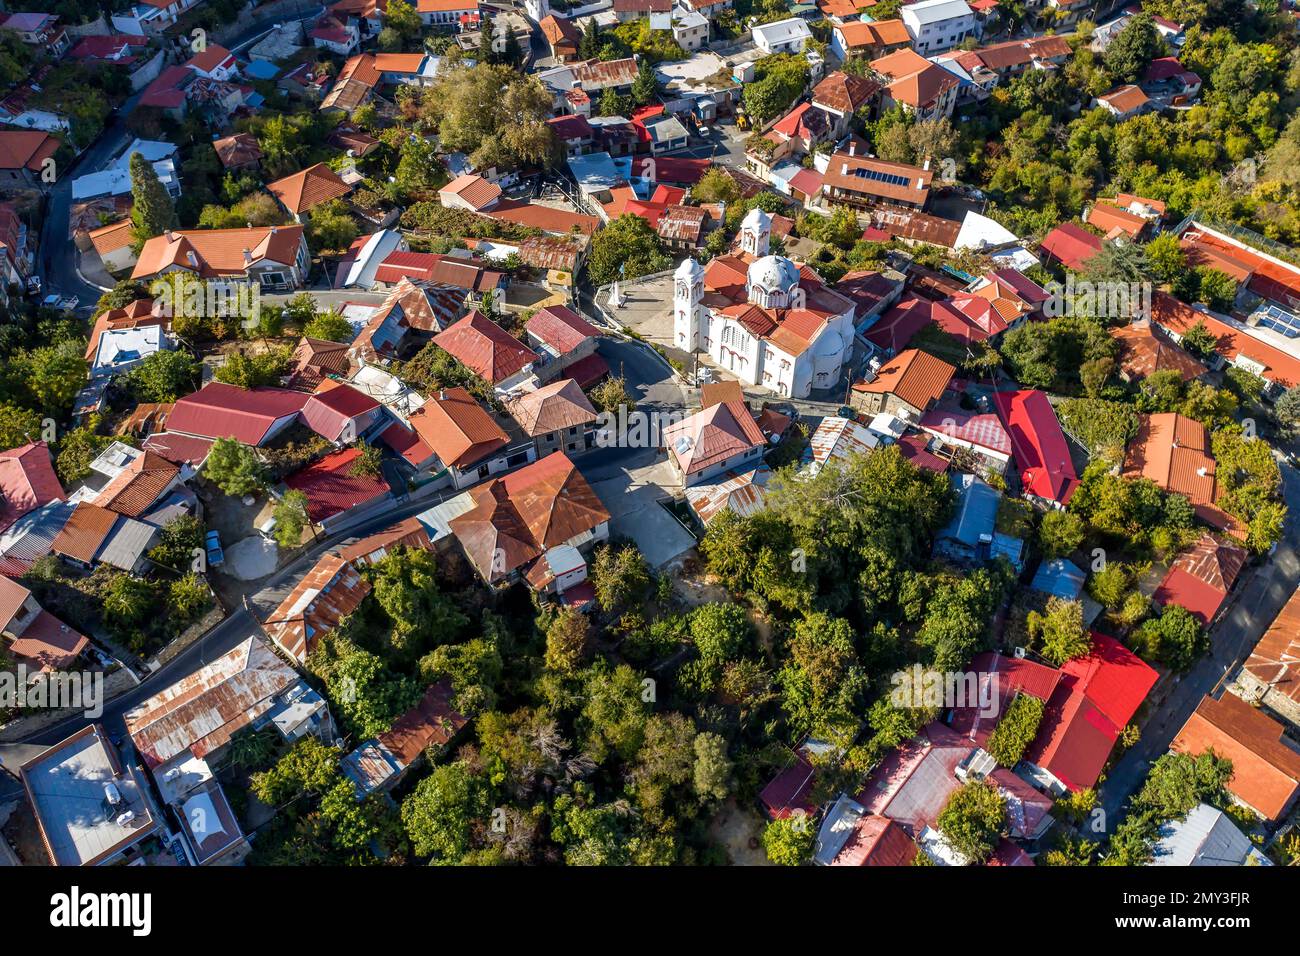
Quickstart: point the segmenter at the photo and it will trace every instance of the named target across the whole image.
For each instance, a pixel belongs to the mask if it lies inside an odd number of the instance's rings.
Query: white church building
[[[770,254],[771,216],[756,208],[743,219],[740,232],[740,252],[711,259],[706,269],[693,259],[684,260],[674,274],[674,343],[684,351],[703,351],[718,365],[746,384],[764,387],[784,397],[807,398],[813,390],[834,387],[853,349],[854,303],[826,286],[809,266],[800,267],[786,257]]]

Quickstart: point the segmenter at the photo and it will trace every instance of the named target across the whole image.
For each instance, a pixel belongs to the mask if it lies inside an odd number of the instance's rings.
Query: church
[[[762,386],[783,397],[808,398],[813,390],[835,387],[853,348],[854,303],[825,285],[810,266],[797,266],[788,258],[770,253],[771,216],[756,207],[747,214],[740,228],[740,252],[712,259],[705,268],[693,259],[684,260],[674,274],[674,342],[685,351],[704,350],[714,363],[745,383]]]

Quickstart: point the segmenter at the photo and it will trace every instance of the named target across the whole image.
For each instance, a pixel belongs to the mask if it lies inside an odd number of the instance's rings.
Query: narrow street
[[[1179,679],[1158,710],[1152,712],[1142,726],[1141,740],[1118,761],[1099,790],[1100,806],[1105,810],[1107,834],[1112,832],[1127,799],[1141,787],[1151,763],[1168,750],[1169,745],[1204,696],[1229,679],[1295,591],[1300,580],[1300,471],[1282,462],[1283,492],[1288,508],[1287,528],[1274,553],[1252,573],[1226,615],[1211,632],[1212,651],[1187,674]]]

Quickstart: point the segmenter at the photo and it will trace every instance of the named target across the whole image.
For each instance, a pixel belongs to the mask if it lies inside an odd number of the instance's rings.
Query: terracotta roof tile
[[[352,189],[332,169],[323,163],[319,163],[292,175],[268,184],[266,188],[291,213],[300,214],[328,201],[348,195]]]

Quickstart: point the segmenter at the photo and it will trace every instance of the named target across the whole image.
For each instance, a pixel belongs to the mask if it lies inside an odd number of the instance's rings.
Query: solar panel
[[[1258,326],[1278,332],[1288,338],[1295,338],[1300,337],[1300,317],[1284,310],[1275,305],[1270,304],[1261,309]]]

